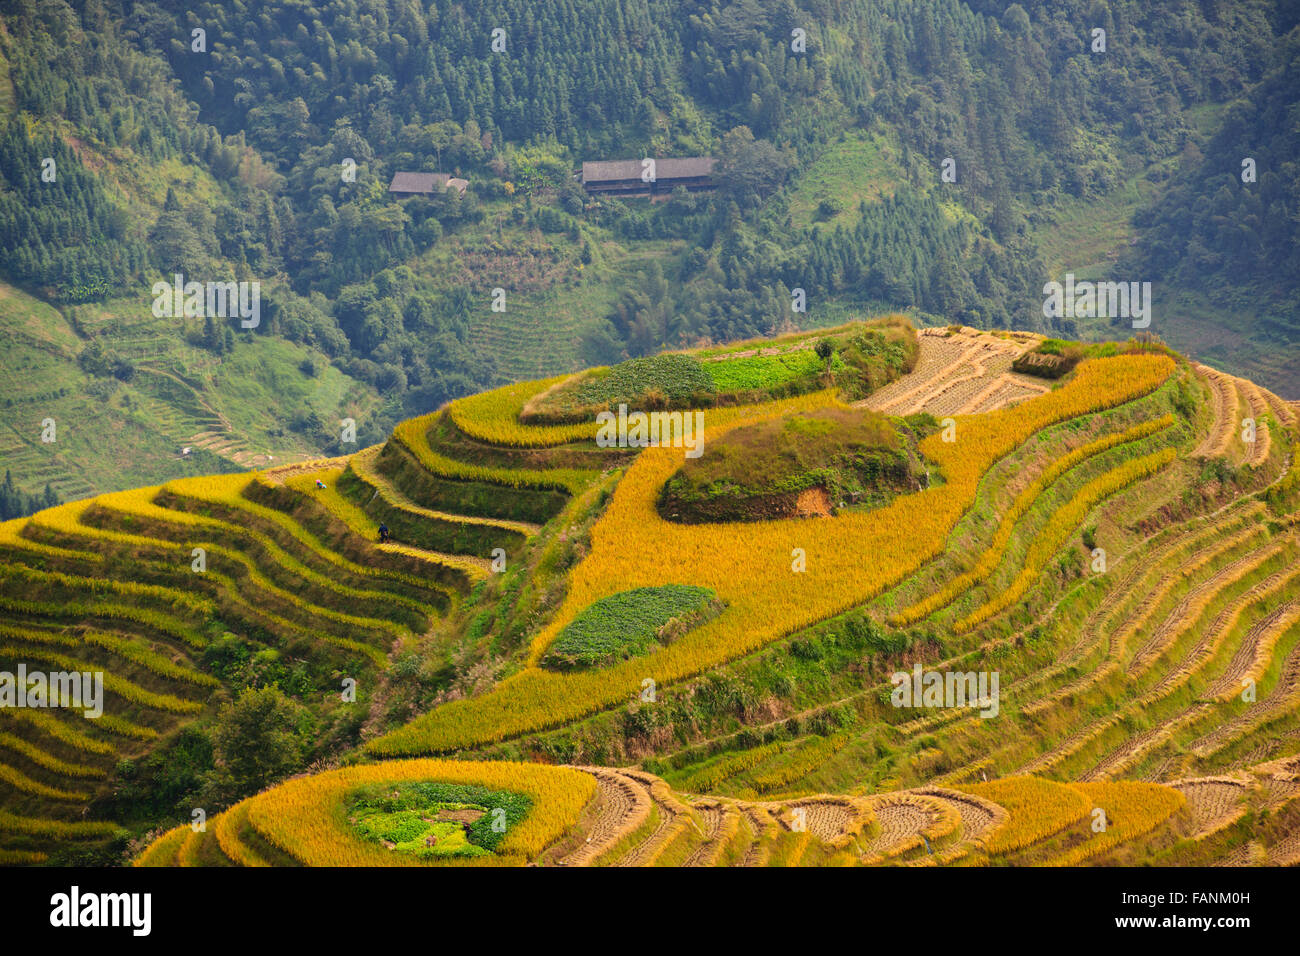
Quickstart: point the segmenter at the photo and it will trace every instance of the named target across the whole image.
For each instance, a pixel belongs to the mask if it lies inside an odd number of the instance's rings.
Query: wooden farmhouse
[[[710,157],[689,157],[685,158],[659,158],[654,160],[653,180],[648,182],[643,176],[646,167],[642,159],[584,162],[579,175],[581,183],[589,193],[596,194],[655,196],[667,196],[679,185],[690,191],[704,191],[717,188],[712,174],[717,161]]]
[[[387,191],[398,196],[429,195],[449,189],[454,189],[463,196],[468,186],[468,180],[453,177],[446,173],[404,172],[396,172]]]

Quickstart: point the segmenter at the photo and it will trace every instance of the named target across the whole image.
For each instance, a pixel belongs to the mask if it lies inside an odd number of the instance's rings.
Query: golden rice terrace
[[[1300,507],[1297,409],[1252,383],[1185,360],[1154,341],[1059,347],[1029,334],[927,329],[893,318],[677,354],[497,389],[402,423],[385,442],[341,458],[100,495],[0,525],[0,863],[165,866],[648,866],[1289,865],[1300,861]],[[601,434],[597,416],[623,407],[661,422],[657,445]],[[671,423],[698,420],[701,455],[688,458]]]

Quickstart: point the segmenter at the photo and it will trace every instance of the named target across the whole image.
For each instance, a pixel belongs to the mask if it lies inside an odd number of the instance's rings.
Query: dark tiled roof
[[[389,192],[414,193],[430,193],[438,189],[446,189],[450,178],[450,174],[444,173],[396,172],[389,188]]]
[[[587,162],[582,163],[582,181],[585,183],[640,179],[642,174],[642,159]],[[709,176],[712,172],[717,161],[710,157],[689,157],[685,158],[657,158],[655,164],[656,180],[663,180]]]

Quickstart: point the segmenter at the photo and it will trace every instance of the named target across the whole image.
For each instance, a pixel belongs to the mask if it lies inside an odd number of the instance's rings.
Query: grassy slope
[[[0,429],[0,466],[10,469],[19,488],[38,492],[49,480],[64,499],[266,462],[256,456],[274,455],[275,463],[315,456],[332,435],[299,435],[286,429],[286,410],[313,408],[331,430],[345,414],[360,420],[379,401],[374,392],[317,359],[322,372],[310,379],[297,368],[310,349],[269,337],[237,337],[235,351],[221,358],[188,345],[169,319],[155,319],[141,303],[114,302],[80,307],[76,315],[105,347],[130,356],[139,368],[131,382],[92,378],[78,367],[77,356],[86,344],[59,310],[13,287],[0,283],[0,380],[6,414]],[[41,420],[53,417],[58,428],[54,445],[40,442]],[[179,455],[186,444],[198,450],[187,460]],[[225,458],[202,452],[204,444]]]
[[[1300,398],[1300,356],[1294,336],[1246,302],[1228,297],[1217,299],[1199,292],[1165,287],[1151,277],[1119,275],[1115,264],[1139,234],[1131,221],[1138,210],[1156,200],[1164,183],[1176,173],[1178,157],[1156,163],[1136,173],[1104,199],[1068,200],[1039,215],[1030,234],[1039,247],[1051,278],[1062,282],[1069,271],[1079,280],[1152,280],[1155,299],[1151,329],[1184,354],[1231,373],[1252,379],[1286,398]],[[1208,104],[1191,111],[1193,142],[1203,143],[1214,133],[1225,109],[1223,104]],[[1079,334],[1087,340],[1099,341],[1122,336],[1125,329],[1100,319],[1079,321]]]
[[[339,418],[350,416],[361,422],[381,401],[373,389],[344,375],[311,349],[255,333],[237,337],[235,350],[222,358],[189,345],[186,336],[198,331],[202,321],[153,317],[149,290],[141,288],[139,299],[119,299],[59,309],[15,287],[0,282],[0,382],[8,414],[0,430],[0,465],[11,470],[20,489],[39,492],[49,480],[64,499],[161,482],[179,477],[318,456],[323,445],[335,437]],[[102,150],[82,137],[72,124],[57,119],[49,127],[73,147],[83,164],[95,171],[106,191],[128,214],[131,229],[142,237],[157,218],[170,187],[185,204],[215,200],[220,187],[204,169],[173,159],[152,163],[124,146]],[[92,338],[130,361],[140,369],[130,383],[94,379],[79,368],[76,359]],[[286,429],[290,414],[314,410],[332,433],[302,436]],[[6,63],[0,63],[0,119],[14,107]],[[53,416],[59,428],[54,446],[40,443],[40,421]],[[297,368],[304,358],[313,357],[321,374],[311,379]],[[180,457],[181,447],[196,448],[189,460]]]
[[[860,201],[874,202],[890,197],[907,176],[898,158],[901,150],[894,138],[880,133],[869,134],[853,129],[824,152],[800,178],[790,193],[789,210],[794,227],[801,230],[819,221],[819,228],[832,229],[840,225],[850,229],[858,222]],[[825,220],[816,220],[818,206],[824,199],[839,203],[841,210]]]

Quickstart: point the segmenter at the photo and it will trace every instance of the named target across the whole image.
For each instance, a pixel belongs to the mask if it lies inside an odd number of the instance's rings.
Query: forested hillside
[[[1043,284],[1062,275],[1153,282],[1159,305],[1150,331],[1288,395],[1300,392],[1297,340],[1294,129],[1284,121],[1294,101],[1295,14],[1287,3],[1083,2],[550,0],[193,3],[15,0],[4,5],[0,89],[0,271],[4,280],[56,308],[67,342],[29,345],[58,368],[60,417],[114,414],[149,439],[132,464],[91,468],[93,491],[193,473],[162,450],[193,443],[238,466],[348,450],[336,422],[353,418],[362,444],[384,437],[396,421],[482,387],[678,347],[834,323],[866,309],[905,309],[921,321],[1113,338],[1106,320],[1043,319]],[[718,190],[654,202],[587,195],[573,176],[583,160],[714,155]],[[150,315],[151,284],[179,273],[203,281],[260,281],[262,318],[256,329]],[[33,427],[15,426],[14,482],[29,495],[62,474],[64,495],[86,494],[61,463],[41,463],[34,424],[50,414],[48,387],[17,399]],[[386,189],[397,170],[446,172],[469,180],[467,193],[396,199]],[[6,337],[1,365],[8,374],[36,363]],[[1241,182],[1241,155],[1255,158],[1258,181]]]

